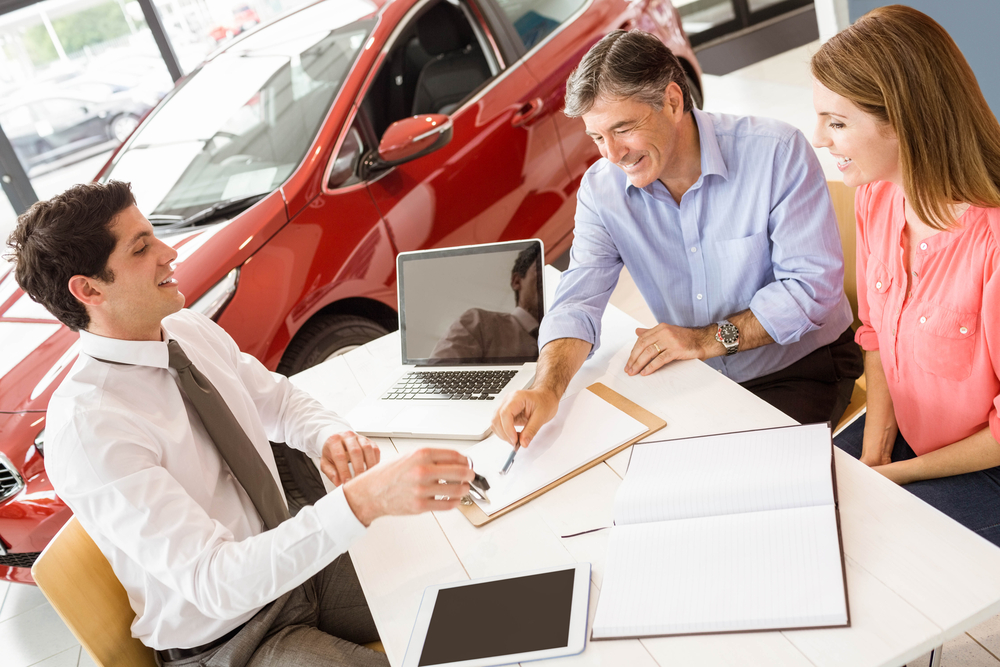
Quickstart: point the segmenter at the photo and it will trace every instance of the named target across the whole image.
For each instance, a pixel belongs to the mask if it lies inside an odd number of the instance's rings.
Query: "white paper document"
[[[488,492],[490,503],[474,499],[484,514],[492,515],[640,435],[648,429],[645,425],[588,390],[583,390],[562,400],[555,418],[539,430],[529,447],[520,449],[507,475],[499,475],[512,450],[511,445],[494,434],[464,452],[473,462],[476,472],[484,476],[491,486]]]
[[[627,474],[617,493],[605,575],[593,625],[593,639],[846,625],[849,619],[835,496],[830,431],[826,423],[644,444],[634,447]]]

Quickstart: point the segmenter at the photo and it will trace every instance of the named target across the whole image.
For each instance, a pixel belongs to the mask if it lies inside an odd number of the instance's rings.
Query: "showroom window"
[[[108,0],[103,2],[47,0],[0,16],[0,125],[13,150],[14,165],[4,163],[5,180],[18,178],[18,169],[35,196],[46,199],[75,184],[92,180],[118,144],[135,128],[138,122],[174,85],[136,1]],[[0,235],[5,239],[16,223],[16,212],[6,197],[0,206]]]
[[[682,19],[682,25],[692,45],[696,46],[732,34],[804,6],[811,5],[813,0],[672,0]]]

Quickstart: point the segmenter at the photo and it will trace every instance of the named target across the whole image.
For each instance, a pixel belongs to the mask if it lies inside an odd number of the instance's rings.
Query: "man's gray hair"
[[[564,113],[570,117],[578,117],[588,113],[598,98],[612,100],[629,98],[648,105],[660,112],[663,108],[664,91],[671,82],[677,83],[683,93],[685,113],[691,111],[693,104],[684,69],[675,55],[654,35],[638,30],[616,30],[603,38],[589,50],[567,81]]]

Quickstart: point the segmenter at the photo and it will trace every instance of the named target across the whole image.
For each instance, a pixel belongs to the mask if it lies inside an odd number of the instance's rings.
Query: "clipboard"
[[[627,414],[647,427],[646,431],[603,455],[589,461],[571,472],[491,515],[485,514],[475,503],[459,505],[458,509],[474,526],[479,527],[527,503],[568,480],[601,463],[666,426],[666,421],[612,390],[605,385],[598,382],[587,387],[584,391],[589,391]]]

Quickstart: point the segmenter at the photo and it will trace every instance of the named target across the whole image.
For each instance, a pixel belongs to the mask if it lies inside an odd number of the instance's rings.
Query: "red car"
[[[558,258],[571,244],[575,197],[583,172],[599,157],[580,120],[561,114],[566,77],[592,45],[612,29],[638,27],[657,34],[681,58],[700,102],[700,72],[673,6],[665,0],[324,0],[285,16],[235,41],[188,76],[156,107],[97,177],[130,181],[140,209],[179,253],[176,275],[190,307],[213,316],[245,350],[271,368],[290,375],[397,328],[395,255],[407,250],[536,237],[543,239],[549,258]],[[21,293],[10,273],[0,281],[0,375],[0,578],[31,583],[29,565],[71,514],[50,487],[43,464],[46,403],[76,358],[76,336]],[[306,503],[323,489],[313,466],[283,445],[274,445],[290,500]]]

